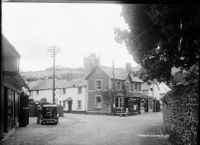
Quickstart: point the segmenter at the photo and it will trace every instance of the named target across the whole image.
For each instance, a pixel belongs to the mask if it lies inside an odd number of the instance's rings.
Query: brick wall
[[[104,96],[105,94],[104,92],[108,89],[110,85],[109,84],[110,79],[101,69],[97,68],[95,72],[92,74],[91,75],[88,79],[88,106],[87,110],[88,112],[105,113],[110,113],[111,111],[109,102],[106,100]],[[95,98],[97,94],[98,95],[102,96],[102,104],[101,108],[96,108]],[[100,90],[96,90],[95,85],[95,80],[102,80],[102,89]]]
[[[96,91],[92,92],[89,92],[88,95],[88,112],[95,112],[104,113],[108,113],[112,112],[110,110],[110,105],[108,101],[104,99],[104,93],[101,91],[98,92]],[[96,108],[95,97],[97,95],[103,96],[102,97],[102,104],[101,108]]]
[[[91,75],[88,79],[88,90],[95,90],[95,80],[101,80],[103,84],[102,85],[103,89],[102,87],[103,91],[104,89],[108,89],[109,87],[109,81],[110,79],[101,69],[97,68],[95,72],[92,74]]]
[[[196,145],[198,144],[197,140],[198,122],[198,118],[199,110],[198,112],[199,94],[199,84],[197,78],[196,81],[191,82],[191,81],[188,83],[184,82],[183,84],[178,85],[169,93],[165,96],[163,98],[163,122],[164,126],[163,127],[163,131],[165,134],[169,134],[169,141],[174,145]],[[194,75],[192,80],[195,80]]]

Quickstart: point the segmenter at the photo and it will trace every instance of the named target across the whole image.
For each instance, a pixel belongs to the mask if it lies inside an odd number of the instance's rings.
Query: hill
[[[58,67],[57,69],[56,67],[55,75],[57,79],[64,79],[71,80],[76,78],[80,78],[83,77],[83,69],[81,68],[70,68]],[[20,73],[23,78],[27,81],[28,81],[28,82],[37,80],[42,79],[40,80],[48,79],[52,79],[53,77],[53,72],[52,67],[50,68],[48,68],[43,71],[36,71],[22,72]]]

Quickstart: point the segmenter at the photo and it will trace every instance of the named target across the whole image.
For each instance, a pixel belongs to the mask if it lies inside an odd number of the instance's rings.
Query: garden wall
[[[198,72],[194,72],[196,73],[191,73],[185,77],[183,81],[174,87],[172,91],[165,96],[163,98],[163,133],[165,134],[169,134],[169,136],[168,140],[174,145],[197,145],[197,144],[198,118],[199,112],[198,108],[199,98],[199,85]]]

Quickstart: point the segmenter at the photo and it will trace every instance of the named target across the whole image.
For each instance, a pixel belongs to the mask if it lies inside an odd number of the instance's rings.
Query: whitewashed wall
[[[39,90],[39,94],[37,96],[37,91],[33,90],[35,91],[31,91],[31,98],[35,99],[34,100],[34,101],[38,100],[39,102],[40,99],[45,97],[46,98],[48,102],[52,103],[53,102],[52,93],[52,89],[49,89],[45,90]],[[59,99],[61,96],[60,89],[56,89],[56,93],[55,98],[57,104],[58,104],[60,99]]]
[[[79,94],[78,92],[78,88],[68,88],[66,89],[66,93],[64,94],[62,94],[62,101],[69,99],[70,97],[72,100],[72,111],[86,111],[86,105],[87,93],[86,89],[87,89],[86,87],[82,87],[82,93]],[[68,111],[68,102],[66,101],[65,105],[63,103],[63,106],[66,106],[64,108],[65,111]],[[81,108],[78,108],[78,100],[82,101],[81,102]]]
[[[64,108],[65,111],[68,111],[68,105],[67,100],[65,104],[65,105],[64,104],[64,100],[71,98],[73,100],[72,103],[72,111],[86,111],[87,105],[87,87],[82,87],[82,93],[79,94],[78,92],[78,88],[66,88],[66,91],[64,95],[63,93],[63,89],[56,89],[56,93],[55,98],[56,104],[60,104],[65,107]],[[52,103],[53,100],[52,95],[52,89],[47,89],[49,90],[39,90],[39,95],[37,95],[37,91],[32,91],[30,92],[31,96],[34,100],[34,101],[38,100],[39,101],[40,99],[45,97],[46,98],[48,102]],[[81,108],[78,108],[78,100],[82,101],[81,102]]]

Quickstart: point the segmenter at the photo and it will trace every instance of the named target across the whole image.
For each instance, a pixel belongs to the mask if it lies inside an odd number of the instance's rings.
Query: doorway
[[[72,100],[68,100],[68,112],[70,113],[72,110]]]

